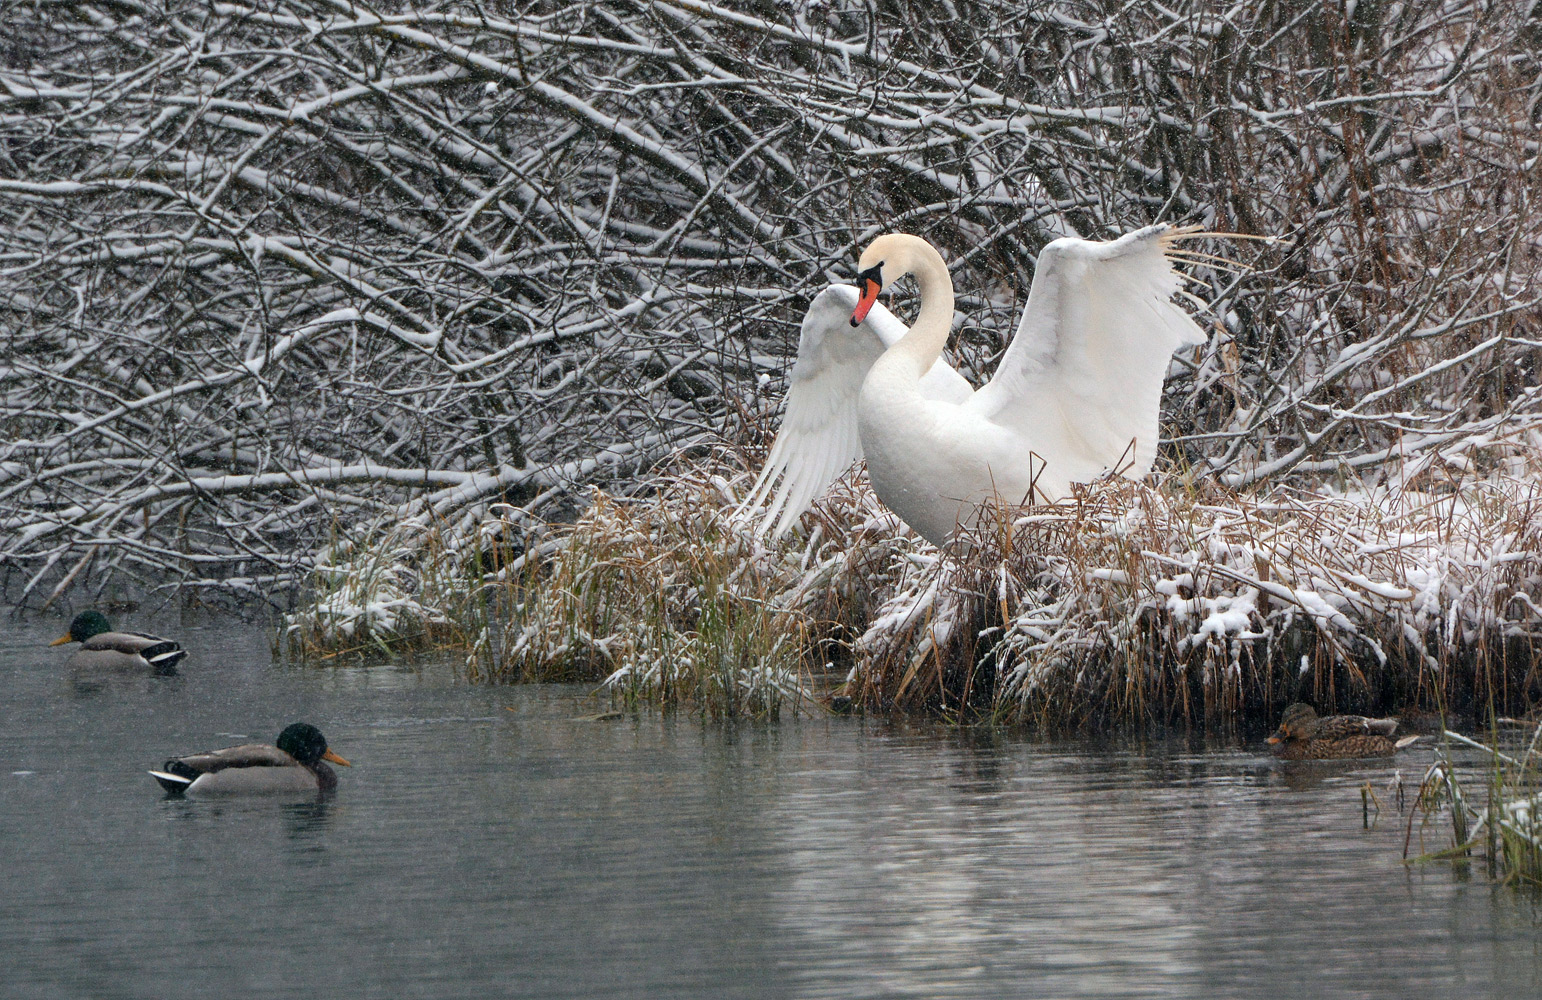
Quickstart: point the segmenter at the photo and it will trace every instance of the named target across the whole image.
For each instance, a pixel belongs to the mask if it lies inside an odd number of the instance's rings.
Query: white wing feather
[[[873,307],[863,323],[854,328],[848,323],[859,297],[855,287],[836,283],[816,295],[803,319],[797,358],[789,377],[784,418],[764,466],[740,511],[747,512],[769,501],[760,530],[770,527],[774,538],[786,532],[802,513],[847,469],[862,458],[857,419],[857,404],[863,382],[874,361],[909,329],[880,304]],[[940,359],[920,381],[927,398],[958,403],[972,396],[973,388],[950,366]]]
[[[1158,224],[1103,243],[1072,239],[1053,240],[1040,254],[1024,315],[993,379],[972,398],[967,408],[998,425],[1014,428],[1035,445],[1059,443],[1058,453],[1041,455],[1058,480],[1085,481],[1115,467],[1134,479],[1148,472],[1156,456],[1161,391],[1172,354],[1180,348],[1205,343],[1206,337],[1189,315],[1171,300],[1181,282],[1165,252],[1181,230]]]

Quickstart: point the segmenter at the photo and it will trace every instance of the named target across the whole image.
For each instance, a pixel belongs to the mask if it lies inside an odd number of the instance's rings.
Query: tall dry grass
[[[1414,707],[1522,713],[1542,696],[1538,638],[1542,617],[1542,493],[1526,448],[1515,446],[1483,476],[1430,477],[1354,491],[1229,491],[1210,482],[1111,480],[1080,489],[1064,503],[1001,512],[967,539],[967,555],[944,556],[896,521],[860,479],[845,479],[784,539],[771,544],[736,510],[752,481],[742,458],[725,451],[675,464],[652,493],[626,498],[598,492],[578,520],[562,526],[495,516],[460,534],[445,528],[419,574],[404,581],[384,548],[342,547],[322,579],[329,588],[317,605],[333,616],[291,626],[317,648],[384,638],[390,628],[409,629],[464,648],[473,677],[501,682],[558,681],[599,683],[621,704],[669,704],[720,716],[806,710],[823,698],[840,697],[869,712],[925,712],[961,722],[991,720],[1073,729],[1171,724],[1224,727],[1270,721],[1288,701],[1307,700],[1323,711],[1394,712]]]
[[[1505,881],[1542,886],[1542,786],[1537,765],[1542,761],[1542,728],[1533,721],[1524,722],[1531,734],[1517,745],[1513,739],[1507,739],[1505,726],[1512,726],[1522,720],[1497,719],[1487,744],[1448,730],[1436,746],[1436,755],[1421,783],[1416,810],[1409,816],[1405,856],[1414,845],[1415,821],[1420,819],[1418,847],[1426,847],[1426,834],[1450,824],[1449,844],[1411,857],[1411,862],[1464,861],[1478,854],[1484,859],[1491,874]],[[1474,750],[1478,752],[1478,766],[1459,766],[1457,756]]]
[[[875,709],[923,710],[1078,728],[1101,724],[1230,724],[1269,719],[1287,701],[1308,700],[1323,710],[1389,711],[1407,707],[1495,705],[1518,711],[1542,694],[1538,663],[1542,574],[1542,489],[1534,478],[1498,477],[1432,491],[1405,486],[1336,496],[1292,491],[1240,495],[1207,483],[1162,488],[1116,480],[1095,485],[1066,503],[1009,513],[973,537],[971,556],[909,573],[859,644],[862,669],[854,689],[861,702]]]
[[[751,480],[744,469],[721,457],[681,464],[654,494],[626,499],[597,492],[586,512],[572,525],[550,527],[557,541],[546,555],[525,559],[518,574],[505,576],[498,603],[506,616],[500,653],[486,677],[500,681],[583,681],[600,683],[623,705],[646,703],[687,707],[712,716],[774,716],[811,707],[822,679],[846,657],[849,642],[893,575],[890,555],[895,546],[892,520],[874,508],[870,495],[849,490],[836,493],[795,547],[767,548],[735,510]]]
[[[472,666],[489,655],[490,607],[486,598],[484,564],[500,552],[496,533],[477,531],[469,537],[442,522],[397,524],[378,531],[337,532],[317,554],[305,605],[284,617],[280,641],[294,657],[320,661],[341,656],[384,657],[433,649],[456,649]]]

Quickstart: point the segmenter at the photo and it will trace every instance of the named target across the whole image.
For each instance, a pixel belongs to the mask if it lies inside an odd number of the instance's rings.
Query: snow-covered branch
[[[980,377],[1009,340],[1040,246],[1064,232],[1103,237],[1162,218],[1284,239],[1280,244],[1215,244],[1251,271],[1191,268],[1217,336],[1168,393],[1174,451],[1236,484],[1331,468],[1382,477],[1412,457],[1482,471],[1538,428],[1539,194],[1535,15],[1481,0],[1301,9],[964,0],[948,5],[817,0],[747,6],[680,0],[365,5],[345,0],[145,4],[51,0],[6,6],[0,76],[0,567],[20,587],[106,586],[116,572],[186,581],[293,579],[340,523],[463,515],[493,501],[550,503],[584,484],[633,482],[662,454],[709,439],[737,439],[774,410],[779,384],[805,303],[878,231],[903,227],[931,238],[953,262],[964,321],[955,346],[962,367]]]

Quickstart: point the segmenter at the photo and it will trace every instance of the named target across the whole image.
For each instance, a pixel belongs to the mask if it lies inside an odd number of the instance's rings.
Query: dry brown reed
[[[1403,488],[1334,496],[1288,491],[1242,496],[1205,483],[1176,492],[1121,480],[1094,485],[1061,504],[1006,512],[969,536],[969,555],[910,573],[859,643],[861,669],[854,692],[862,703],[879,710],[920,710],[1067,727],[1161,723],[1225,725],[1268,720],[1287,701],[1308,700],[1323,710],[1384,711],[1441,704],[1467,710],[1487,703],[1518,711],[1542,693],[1538,663],[1542,569],[1542,492],[1533,480],[1497,478],[1438,493]]]
[[[1284,490],[1235,493],[1212,483],[1103,481],[1052,505],[1000,511],[964,536],[960,554],[944,556],[896,521],[858,477],[842,480],[785,539],[768,543],[737,510],[751,482],[740,457],[721,452],[675,463],[645,497],[597,494],[574,524],[545,526],[493,516],[468,531],[445,529],[407,581],[389,535],[376,545],[341,546],[318,579],[328,587],[311,613],[290,627],[318,650],[360,641],[387,643],[393,621],[465,646],[473,676],[489,680],[599,682],[621,703],[676,705],[721,716],[802,710],[832,692],[871,712],[925,712],[962,722],[988,720],[1070,729],[1176,724],[1217,727],[1272,721],[1283,704],[1302,699],[1324,711],[1395,712],[1415,707],[1523,713],[1542,693],[1538,656],[1542,614],[1542,490],[1528,466],[1496,466],[1486,478],[1431,479],[1339,494]]]
[[[622,498],[599,493],[574,525],[550,526],[559,541],[546,558],[526,559],[518,579],[510,579],[500,601],[508,617],[501,652],[488,675],[495,681],[600,681],[620,702],[685,706],[713,716],[770,715],[811,706],[817,682],[843,658],[847,638],[876,604],[875,592],[892,578],[893,520],[875,509],[870,494],[847,490],[834,493],[796,546],[768,548],[735,510],[751,477],[721,454],[702,462],[681,462],[649,497]]]
[[[1535,720],[1497,718],[1487,744],[1450,731],[1443,734],[1421,784],[1415,810],[1410,813],[1405,844],[1405,858],[1415,845],[1426,852],[1407,859],[1412,862],[1463,861],[1477,854],[1486,860],[1490,873],[1504,881],[1542,886],[1542,784],[1538,774],[1542,728]],[[1450,826],[1448,845],[1428,851],[1426,836],[1432,827],[1440,830],[1442,817]],[[1518,745],[1506,736],[1518,725],[1525,726],[1531,734]],[[1476,764],[1458,758],[1477,750]],[[1476,775],[1480,788],[1469,787]],[[1415,821],[1420,820],[1415,841]]]
[[[281,641],[290,654],[307,660],[391,656],[437,648],[462,651],[472,664],[488,654],[488,606],[479,596],[485,546],[437,521],[425,526],[411,522],[352,534],[338,532],[317,555],[310,579],[308,603],[285,618]]]

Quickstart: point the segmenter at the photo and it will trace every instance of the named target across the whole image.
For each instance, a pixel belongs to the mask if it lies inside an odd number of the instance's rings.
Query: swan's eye
[[[881,272],[884,262],[881,261],[871,267],[859,272],[857,276],[859,286],[865,290],[865,282],[871,282],[881,289],[883,285],[883,280]]]

